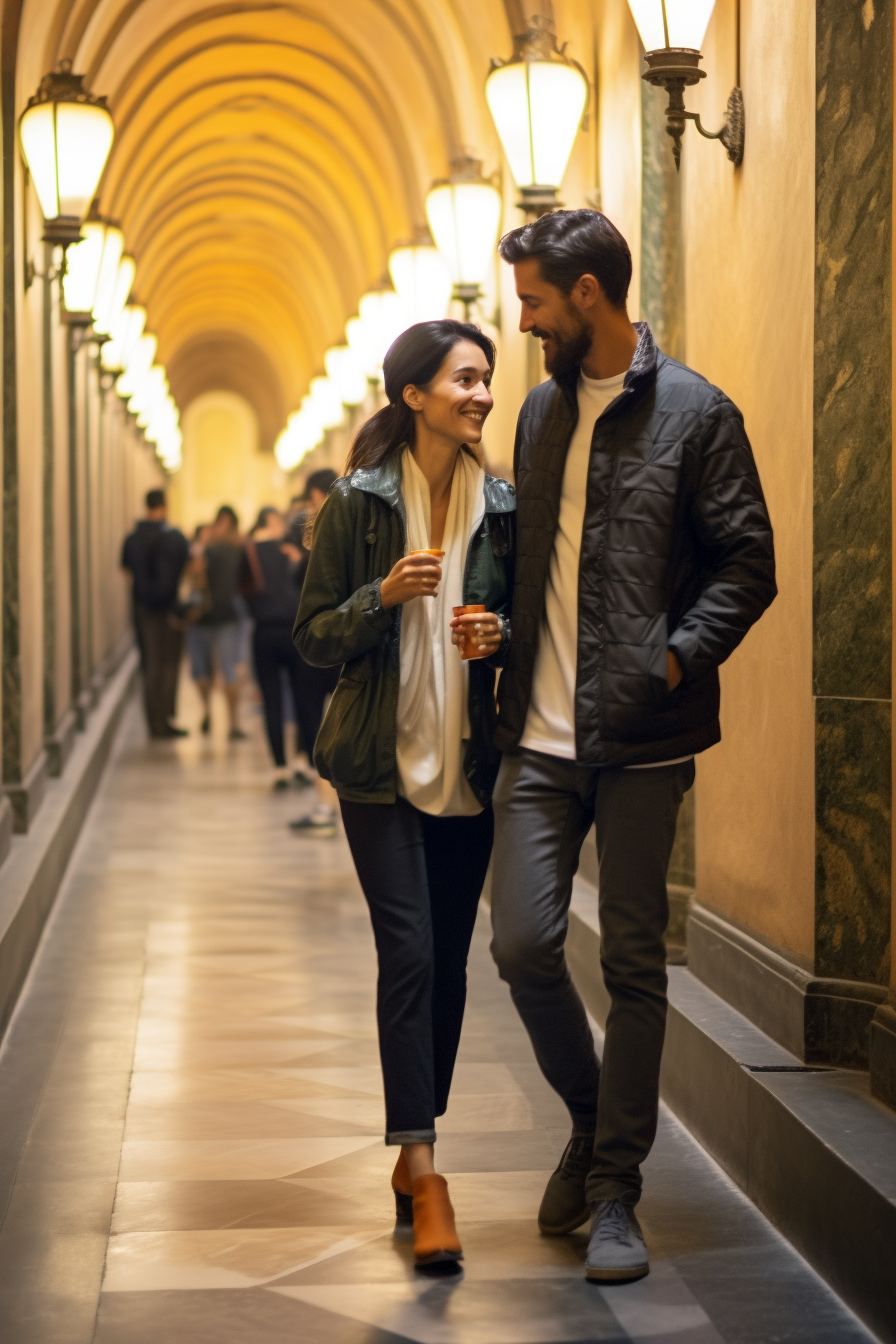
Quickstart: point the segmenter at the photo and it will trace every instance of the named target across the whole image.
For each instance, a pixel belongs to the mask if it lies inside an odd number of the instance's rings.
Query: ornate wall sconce
[[[463,303],[467,317],[482,293],[481,286],[493,261],[501,215],[502,198],[495,186],[483,176],[480,161],[468,156],[452,161],[450,177],[445,181],[434,183],[426,199],[426,214],[433,238],[448,268],[453,284],[453,298]]]
[[[707,73],[698,67],[701,57],[700,49],[716,0],[627,0],[644,46],[647,69],[642,78],[652,85],[666,89],[670,98],[666,110],[668,134],[672,137],[674,162],[680,167],[681,143],[688,119],[692,120],[698,132],[706,138],[721,140],[733,165],[740,166],[744,155],[745,121],[743,95],[740,87],[739,60],[735,87],[729,95],[725,123],[719,132],[707,131],[703,126],[699,114],[685,110],[684,88],[698,84]]]
[[[513,36],[514,52],[509,62],[493,58],[485,88],[486,98],[513,177],[522,197],[517,205],[533,219],[559,207],[558,193],[579,128],[587,129],[589,82],[581,66],[566,54],[566,44],[558,48],[552,20],[535,15],[527,32]]]

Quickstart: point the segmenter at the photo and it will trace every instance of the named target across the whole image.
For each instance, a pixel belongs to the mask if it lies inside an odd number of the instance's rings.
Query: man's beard
[[[559,381],[565,381],[578,376],[579,369],[592,344],[592,331],[584,322],[574,335],[564,338],[555,333],[548,333],[536,328],[531,329],[533,337],[541,339],[547,336],[553,341],[554,351],[550,357],[545,351],[545,367],[548,374]]]

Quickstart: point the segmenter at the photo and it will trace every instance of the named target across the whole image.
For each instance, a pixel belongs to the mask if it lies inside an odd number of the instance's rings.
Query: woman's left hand
[[[468,639],[471,651],[468,658],[486,658],[498,651],[503,637],[503,619],[495,613],[469,613],[453,618],[450,623],[452,631],[452,643],[461,647]]]

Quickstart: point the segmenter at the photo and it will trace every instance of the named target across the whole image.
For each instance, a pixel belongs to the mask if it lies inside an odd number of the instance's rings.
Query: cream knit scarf
[[[397,763],[400,794],[419,809],[432,815],[472,815],[482,811],[462,771],[463,741],[469,737],[468,698],[469,669],[451,640],[452,607],[463,604],[462,583],[469,541],[484,514],[484,471],[466,451],[458,452],[443,539],[442,581],[437,596],[417,598],[403,604],[400,651],[400,677],[397,720]],[[408,551],[429,548],[431,519],[429,485],[408,448],[402,456],[402,493],[406,511]]]

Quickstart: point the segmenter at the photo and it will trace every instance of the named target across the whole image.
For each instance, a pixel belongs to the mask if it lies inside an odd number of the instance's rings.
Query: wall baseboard
[[[17,783],[3,785],[3,790],[12,808],[14,834],[24,834],[30,830],[44,797],[48,774],[48,759],[46,751],[41,748],[23,779]]]
[[[13,816],[11,804],[5,796],[0,793],[0,867],[2,865],[9,853],[11,848],[13,832]]]
[[[73,711],[69,710],[63,717],[52,736],[46,740],[45,744],[48,760],[48,773],[51,778],[59,778],[62,774],[74,747],[77,729],[76,717]]]
[[[695,901],[688,922],[688,966],[694,975],[763,1031],[807,1064],[829,1064],[841,1067],[867,1069],[869,1065],[869,1030],[876,1011],[888,996],[886,988],[874,984],[817,977],[776,954],[714,912]]]
[[[896,1108],[896,1009],[889,1002],[879,1006],[871,1023],[870,1036],[870,1079],[871,1091],[874,1096]]]
[[[110,752],[120,718],[135,681],[137,665],[136,653],[130,654],[108,685],[100,704],[76,742],[63,778],[48,781],[43,805],[28,834],[15,836],[2,870],[0,886],[0,1033],[4,1030],[13,1011],[33,957]]]

